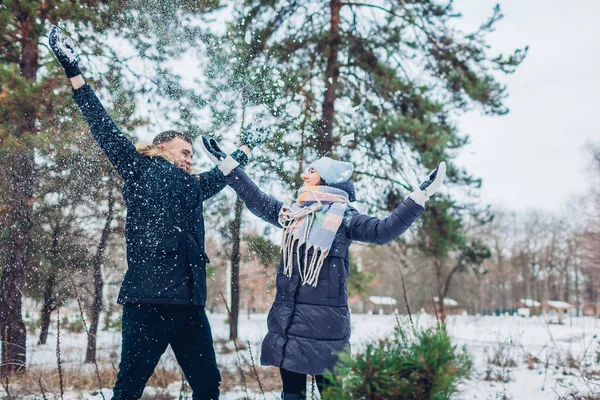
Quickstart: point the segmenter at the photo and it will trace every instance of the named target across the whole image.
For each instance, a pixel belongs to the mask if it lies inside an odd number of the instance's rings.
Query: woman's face
[[[318,186],[321,180],[321,178],[314,168],[310,168],[309,171],[302,175],[303,180],[304,182],[303,186]]]

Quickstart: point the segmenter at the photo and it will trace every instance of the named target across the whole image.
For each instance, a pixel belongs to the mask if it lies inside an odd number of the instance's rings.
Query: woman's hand
[[[49,44],[56,57],[65,71],[68,78],[72,78],[82,74],[81,73],[78,63],[79,63],[79,57],[76,51],[76,48],[72,40],[68,37],[61,39],[60,31],[58,27],[53,25],[51,28],[49,36]]]
[[[442,185],[446,175],[446,162],[441,162],[436,168],[436,169],[429,174],[429,179],[424,182],[420,185],[420,189],[423,190],[428,197],[432,195],[439,190]]]
[[[429,174],[428,179],[420,185],[418,189],[414,190],[409,196],[414,201],[421,206],[425,208],[425,203],[429,198],[432,195],[438,191],[441,187],[445,178],[446,174],[446,166],[445,162],[441,162],[436,168],[436,169]]]

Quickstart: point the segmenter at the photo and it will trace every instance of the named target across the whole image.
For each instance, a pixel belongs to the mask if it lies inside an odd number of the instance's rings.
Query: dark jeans
[[[142,395],[146,383],[152,374],[161,356],[170,344],[177,359],[193,392],[193,399],[202,400],[215,400],[219,398],[219,386],[221,378],[217,365],[210,326],[204,308],[199,306],[150,304],[128,304],[123,307],[123,316],[122,347],[120,367],[113,393],[113,400],[139,399]]]
[[[289,394],[302,396],[296,398],[304,398],[306,394],[307,374],[303,374],[297,373],[280,368],[284,396]],[[328,378],[322,375],[316,375],[315,378],[319,392],[319,393],[323,393],[329,383]]]

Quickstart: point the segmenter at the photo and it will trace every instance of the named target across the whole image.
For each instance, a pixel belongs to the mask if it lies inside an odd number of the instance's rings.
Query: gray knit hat
[[[311,164],[309,168],[314,168],[324,181],[328,184],[337,184],[345,182],[349,180],[352,174],[354,167],[352,163],[335,160],[328,157],[322,157]]]

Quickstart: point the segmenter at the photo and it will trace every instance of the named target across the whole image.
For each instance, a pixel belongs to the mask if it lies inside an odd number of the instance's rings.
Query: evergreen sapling
[[[366,349],[353,357],[348,353],[341,355],[340,362],[336,367],[336,378],[332,378],[332,384],[322,396],[324,400],[355,400],[359,399],[380,400],[420,399],[443,400],[450,399],[452,394],[456,392],[458,383],[469,376],[472,363],[471,359],[464,349],[460,349],[453,345],[444,324],[431,328],[416,331],[411,335],[399,328],[391,338],[367,345]]]

